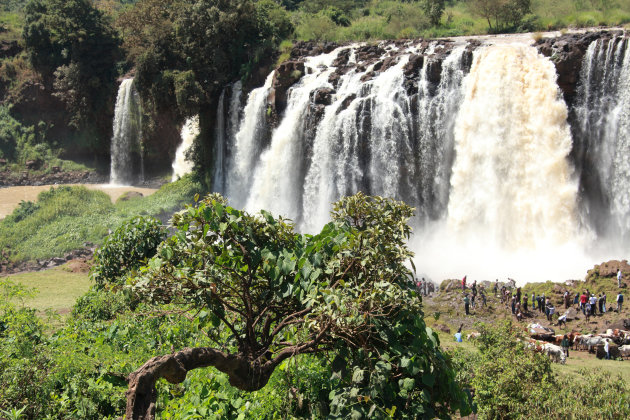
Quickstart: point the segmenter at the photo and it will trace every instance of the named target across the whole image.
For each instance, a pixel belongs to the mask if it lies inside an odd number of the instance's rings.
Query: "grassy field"
[[[630,378],[630,363],[627,361],[597,359],[596,356],[585,351],[570,351],[565,365],[554,363],[551,365],[555,372],[561,375],[574,375],[578,377],[578,373],[581,369],[602,371],[612,376],[616,377],[618,374],[625,378]]]
[[[87,292],[91,284],[88,277],[88,273],[84,272],[72,272],[67,270],[67,266],[63,266],[43,271],[24,273],[8,276],[8,280],[37,290],[35,296],[29,298],[25,298],[22,303],[26,306],[36,309],[42,314],[49,310],[51,310],[62,315],[68,313],[78,297]]]

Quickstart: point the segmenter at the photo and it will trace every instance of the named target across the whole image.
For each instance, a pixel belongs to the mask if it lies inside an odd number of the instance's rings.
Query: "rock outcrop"
[[[572,105],[576,94],[582,64],[582,60],[590,44],[597,39],[607,40],[615,36],[623,35],[621,31],[596,31],[592,32],[564,34],[558,37],[548,38],[543,38],[536,42],[536,46],[540,53],[550,58],[555,65],[558,76],[557,82],[564,95],[564,98],[568,105]]]

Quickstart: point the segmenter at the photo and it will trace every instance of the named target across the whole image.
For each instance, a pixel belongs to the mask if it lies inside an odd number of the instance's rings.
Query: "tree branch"
[[[126,393],[127,401],[125,420],[153,420],[155,415],[157,392],[154,385],[162,377],[171,383],[180,383],[184,381],[188,372],[193,369],[213,366],[222,372],[227,374],[231,385],[244,391],[255,391],[265,386],[275,367],[269,364],[251,363],[245,355],[241,354],[233,355],[208,347],[188,348],[172,354],[152,358],[141,367],[129,375],[129,386]]]

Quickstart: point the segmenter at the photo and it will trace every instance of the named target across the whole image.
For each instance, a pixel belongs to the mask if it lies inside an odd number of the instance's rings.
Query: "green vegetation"
[[[630,382],[618,372],[612,374],[589,365],[575,372],[553,373],[563,367],[552,370],[550,359],[545,355],[526,348],[518,330],[509,321],[495,326],[479,325],[481,336],[477,339],[478,349],[472,351],[461,348],[454,350],[452,354],[458,374],[457,378],[461,386],[474,388],[473,401],[480,419],[491,419],[495,418],[516,419],[527,417],[546,418],[574,418],[589,417],[610,419],[625,418],[630,415]]]
[[[181,350],[193,344],[200,353],[214,352],[219,359],[193,367],[214,366],[223,373],[186,367],[190,374],[165,375],[172,384],[156,382],[157,415],[161,418],[281,418],[285,417],[392,418],[444,417],[457,410],[465,414],[467,406],[455,383],[449,360],[439,349],[438,336],[423,323],[420,300],[407,281],[410,272],[403,263],[411,256],[404,243],[410,231],[406,223],[412,209],[399,202],[358,195],[339,202],[335,210],[335,220],[315,236],[295,234],[290,223],[264,212],[257,217],[228,207],[220,197],[213,195],[175,216],[174,224],[179,232],[165,242],[130,288],[139,300],[132,305],[125,295],[104,289],[94,290],[79,299],[65,327],[52,331],[34,312],[15,303],[27,290],[5,279],[0,280],[0,291],[7,297],[0,304],[0,410],[22,410],[27,418],[84,419],[116,418],[124,411],[128,374],[132,390],[142,370],[132,371],[155,354],[171,354],[162,360],[195,350]],[[141,393],[135,403],[146,401]],[[118,235],[123,242],[131,238]]]
[[[257,217],[227,206],[219,195],[209,196],[197,206],[175,214],[172,223],[177,232],[160,246],[157,254],[131,283],[135,298],[151,304],[169,304],[196,315],[191,321],[199,319],[208,325],[207,333],[213,347],[199,347],[152,359],[130,375],[127,416],[153,418],[150,411],[157,395],[148,392],[161,377],[174,384],[183,382],[188,372],[199,367],[211,366],[227,374],[231,385],[244,391],[256,391],[264,387],[277,367],[292,357],[308,354],[332,359],[331,369],[330,414],[340,417],[392,416],[403,407],[398,418],[416,418],[419,414],[443,417],[456,408],[467,409],[454,383],[451,368],[439,349],[437,335],[423,323],[419,297],[407,282],[412,272],[404,265],[412,255],[405,245],[411,231],[407,223],[413,210],[401,202],[358,194],[341,200],[334,206],[333,220],[316,236],[296,234],[289,222],[263,211]],[[180,364],[176,374],[166,371],[177,359]]]
[[[154,256],[158,246],[166,238],[166,230],[162,225],[160,221],[154,218],[138,216],[125,222],[110,235],[105,240],[94,256],[94,264],[91,271],[91,279],[101,288],[105,283],[119,282],[125,274],[140,267],[143,261]]]
[[[87,241],[99,245],[110,230],[115,229],[128,219],[138,215],[150,215],[164,218],[173,212],[178,210],[196,193],[201,191],[201,186],[190,175],[176,182],[164,186],[151,196],[136,198],[120,202],[114,205],[107,194],[82,187],[72,187],[62,186],[40,194],[35,204],[21,204],[12,215],[0,221],[0,246],[9,256],[9,260],[13,262],[31,261],[59,256],[69,251],[82,248]]]

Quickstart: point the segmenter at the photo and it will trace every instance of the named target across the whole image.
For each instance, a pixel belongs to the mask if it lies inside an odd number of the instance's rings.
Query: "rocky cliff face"
[[[317,105],[329,105],[329,98],[337,86],[341,76],[353,68],[372,66],[372,70],[365,74],[362,81],[369,81],[396,63],[400,55],[407,54],[406,47],[413,45],[417,48],[404,67],[407,80],[406,87],[409,94],[417,93],[418,87],[418,74],[426,59],[430,61],[427,77],[431,85],[429,89],[433,89],[441,82],[442,63],[458,42],[466,42],[466,53],[464,59],[468,70],[472,62],[473,52],[489,39],[482,40],[476,38],[466,39],[462,38],[441,40],[402,40],[365,45],[358,48],[350,63],[350,49],[340,53],[333,64],[335,71],[330,75],[329,80],[333,87],[312,98]],[[544,37],[532,43],[541,54],[551,59],[555,66],[558,76],[557,82],[564,95],[565,100],[570,107],[575,98],[584,56],[589,45],[597,39],[608,40],[614,37],[623,35],[622,31],[601,30],[581,33],[569,33],[554,37]],[[277,67],[270,99],[273,108],[274,118],[277,122],[277,115],[282,113],[286,107],[287,91],[304,76],[304,61],[308,57],[329,53],[340,46],[352,44],[300,42],[295,44],[288,60]],[[385,49],[392,46],[396,48],[389,51]]]
[[[573,34],[565,34],[558,37],[547,38],[543,38],[537,41],[535,45],[541,54],[550,58],[555,65],[558,76],[558,84],[563,92],[565,100],[569,106],[573,105],[577,91],[578,84],[582,67],[582,61],[589,46],[593,41],[601,40],[606,42],[615,37],[624,35],[622,31],[598,31]]]

